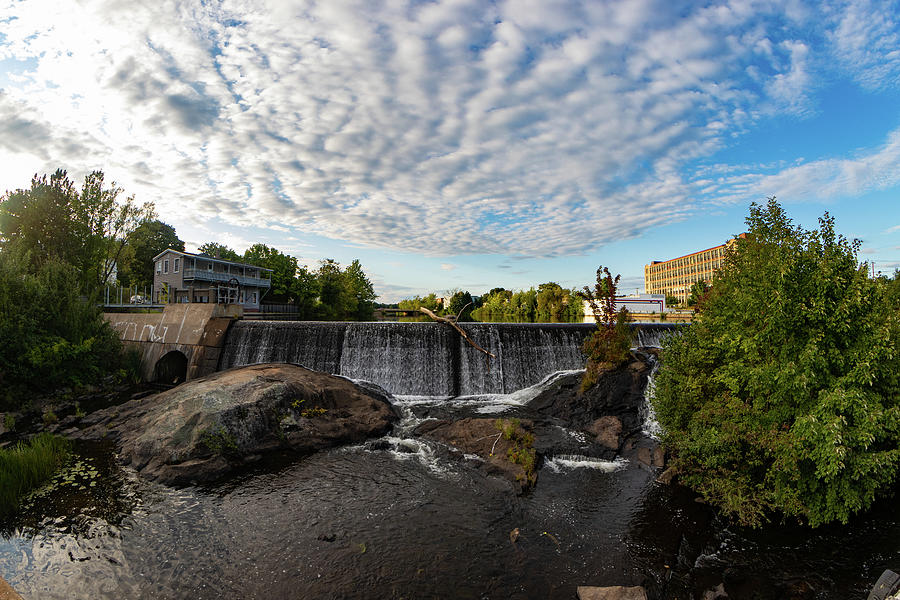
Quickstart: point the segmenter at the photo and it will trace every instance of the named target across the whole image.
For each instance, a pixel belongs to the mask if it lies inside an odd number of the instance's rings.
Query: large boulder
[[[344,378],[313,371],[293,364],[261,364],[231,369],[185,383],[170,390],[89,415],[81,421],[91,425],[72,436],[84,439],[113,438],[120,447],[122,460],[147,478],[169,484],[185,484],[206,482],[218,478],[240,464],[257,459],[261,453],[282,448],[304,453],[380,435],[389,430],[397,415],[384,392],[373,386],[360,386]]]

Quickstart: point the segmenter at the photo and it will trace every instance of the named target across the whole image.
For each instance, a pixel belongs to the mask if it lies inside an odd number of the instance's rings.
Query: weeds
[[[234,454],[238,452],[238,447],[235,438],[224,427],[220,426],[215,429],[210,428],[203,432],[200,437],[200,442],[216,454]]]
[[[33,489],[38,487],[48,480],[70,455],[72,442],[63,438],[42,432],[28,443],[20,443],[11,449],[0,449],[0,518],[7,516],[18,508],[22,499]]]
[[[518,419],[505,420],[497,419],[494,424],[504,439],[511,442],[511,446],[507,452],[507,457],[510,462],[523,466],[525,481],[531,486],[536,482],[536,452],[533,446],[534,436],[522,428]],[[519,475],[516,480],[521,480],[523,476]]]

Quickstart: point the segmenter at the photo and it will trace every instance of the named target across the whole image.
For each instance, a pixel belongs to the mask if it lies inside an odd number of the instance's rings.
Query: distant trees
[[[197,252],[201,255],[223,259],[237,262],[241,262],[241,257],[232,249],[226,245],[216,242],[207,242],[199,247]]]
[[[852,515],[869,507],[876,498],[895,492],[900,456],[900,310],[891,299],[891,280],[870,278],[857,259],[859,244],[836,234],[834,220],[826,213],[814,231],[795,226],[773,197],[765,206],[751,205],[747,237],[736,240],[690,328],[666,341],[656,385],[655,411],[682,482],[743,524],[758,525],[779,512],[815,526],[835,521],[846,522]]]
[[[555,282],[548,282],[538,286],[537,291],[533,288],[514,292],[501,288],[494,288],[482,298],[482,306],[475,313],[476,318],[486,319],[497,318],[526,321],[543,320],[547,321],[580,322],[584,316],[583,304],[576,290],[564,288]]]

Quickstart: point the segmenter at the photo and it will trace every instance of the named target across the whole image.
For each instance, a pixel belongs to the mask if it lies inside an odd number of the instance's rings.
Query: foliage
[[[687,305],[692,307],[695,306],[704,299],[709,290],[709,286],[705,280],[698,280],[692,284],[689,296],[687,300]]]
[[[377,297],[374,291],[372,284],[366,275],[359,260],[355,258],[351,263],[344,271],[345,285],[349,288],[349,292],[355,300],[355,309],[347,317],[362,321],[374,319],[374,301]]]
[[[593,291],[585,285],[582,295],[589,305],[598,328],[584,341],[583,351],[587,358],[586,370],[582,380],[582,390],[586,390],[593,386],[600,372],[618,366],[628,358],[631,345],[631,332],[628,322],[629,318],[627,309],[623,306],[617,313],[616,308],[616,293],[620,275],[613,278],[607,267],[599,267],[596,273],[596,282]]]
[[[667,294],[665,298],[665,303],[667,307],[671,306],[675,306],[679,304],[680,304],[680,302],[677,297],[674,296],[670,294]]]
[[[504,439],[512,443],[507,452],[508,461],[523,467],[525,480],[531,486],[536,482],[536,451],[534,447],[534,435],[522,429],[519,419],[497,419],[494,424]]]
[[[858,241],[850,242],[835,233],[833,218],[826,213],[815,231],[794,226],[774,197],[764,206],[752,204],[747,221],[749,233],[729,250],[697,317],[683,335],[669,337],[663,351],[663,364],[656,381],[655,411],[683,482],[743,524],[758,526],[778,511],[815,526],[835,521],[847,522],[851,515],[869,507],[876,497],[891,493],[900,463],[900,325],[897,311],[886,302],[887,284],[867,277],[866,266],[857,264]]]
[[[6,413],[4,416],[4,428],[8,431],[14,431],[16,423],[15,416],[11,413]]]
[[[301,416],[304,418],[312,418],[326,414],[328,411],[327,409],[322,407],[317,406],[309,409],[305,409],[301,411]]]
[[[295,257],[284,254],[278,250],[261,243],[257,243],[249,247],[243,254],[243,262],[272,270],[271,277],[271,287],[267,295],[268,300],[274,302],[286,302],[291,299],[298,269],[298,263]]]
[[[171,249],[181,251],[185,251],[185,243],[177,235],[173,227],[159,220],[146,220],[127,236],[125,246],[122,251],[118,267],[118,278],[121,284],[130,286],[150,288],[153,284],[154,270],[153,258],[167,249]]]
[[[122,351],[118,336],[104,319],[97,304],[80,298],[77,268],[53,257],[47,258],[31,270],[35,262],[19,248],[19,242],[9,242],[0,254],[0,406],[19,407],[36,395],[64,387],[98,383],[108,374],[125,365],[128,358]]]
[[[98,170],[86,175],[81,192],[77,191],[64,170],[58,170],[51,176],[33,177],[30,189],[7,191],[0,199],[0,244],[5,249],[11,245],[26,253],[33,269],[38,269],[47,261],[55,260],[65,262],[76,268],[79,289],[85,294],[94,291],[111,280],[128,235],[144,221],[154,217],[154,206],[148,202],[138,207],[133,196],[121,201],[119,196],[123,190],[113,182],[109,188],[104,188],[104,174]]]
[[[532,288],[515,292],[496,287],[482,298],[482,306],[473,314],[479,319],[503,318],[513,321],[581,322],[584,314],[581,298],[578,291],[564,288],[553,281],[539,285],[537,290]]]
[[[227,260],[237,262],[241,262],[241,257],[233,249],[223,244],[216,242],[208,242],[198,247],[198,254],[212,258],[219,258],[223,260]]]
[[[34,438],[28,443],[20,443],[11,449],[0,449],[0,518],[5,517],[18,508],[22,499],[33,489],[38,487],[48,480],[70,455],[71,442],[63,438],[43,433]]]
[[[212,452],[220,455],[237,453],[239,449],[236,441],[234,437],[228,430],[221,426],[208,429],[201,433],[200,438],[200,442],[208,448]]]
[[[473,300],[471,294],[467,291],[456,291],[450,298],[446,308],[446,313],[458,316],[461,321],[469,320],[469,316],[472,306]],[[466,314],[462,314],[465,308],[466,310]]]

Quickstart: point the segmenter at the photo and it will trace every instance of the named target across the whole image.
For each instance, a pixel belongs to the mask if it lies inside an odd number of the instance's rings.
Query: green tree
[[[749,235],[736,241],[691,327],[680,336],[668,338],[656,384],[655,410],[682,481],[739,522],[757,526],[776,513],[790,515],[815,526],[834,521],[846,522],[851,515],[869,507],[876,497],[892,492],[900,461],[900,316],[886,301],[886,285],[867,277],[866,268],[857,262],[858,241],[850,242],[835,233],[834,220],[826,213],[815,231],[794,226],[774,197],[764,206],[752,204],[747,221]]]
[[[177,235],[173,227],[159,220],[146,220],[136,227],[126,238],[126,244],[121,254],[118,272],[119,281],[126,285],[149,288],[153,284],[154,268],[153,258],[165,250],[170,249],[181,251],[185,251],[185,243]]]
[[[585,285],[580,296],[588,303],[598,328],[584,341],[583,352],[587,358],[586,370],[582,380],[582,389],[587,390],[595,383],[600,372],[620,366],[628,357],[631,345],[631,333],[628,323],[628,311],[624,307],[616,312],[616,293],[620,275],[612,277],[607,267],[599,267],[596,272],[596,282],[593,290]]]
[[[695,306],[705,297],[709,290],[709,286],[705,280],[698,280],[692,284],[689,296],[687,302],[687,306]]]
[[[268,297],[271,302],[287,302],[292,299],[296,286],[295,282],[298,270],[298,263],[295,257],[287,255],[276,249],[261,243],[257,243],[249,247],[244,253],[243,262],[272,270],[271,277],[271,286]]]
[[[0,242],[4,247],[13,242],[31,259],[33,267],[39,267],[46,260],[59,259],[77,268],[79,289],[86,294],[109,282],[116,267],[128,236],[139,224],[155,215],[152,203],[137,205],[133,196],[120,200],[121,189],[114,182],[106,189],[102,171],[94,171],[86,176],[81,191],[77,191],[64,170],[57,170],[51,177],[34,175],[30,189],[6,192],[0,200]]]
[[[319,315],[326,320],[334,320],[345,319],[356,310],[356,300],[345,281],[345,277],[339,263],[331,259],[323,259],[316,274],[320,290],[319,297]]]
[[[215,242],[208,242],[198,247],[198,254],[213,258],[218,256],[218,258],[231,261],[240,262],[242,258],[235,251],[226,245]]]
[[[667,307],[676,306],[680,304],[678,298],[670,294],[666,294],[665,299],[665,303]]]
[[[299,266],[291,288],[291,296],[295,305],[298,310],[298,316],[302,319],[311,319],[316,317],[317,313],[317,304],[321,289],[320,285],[315,272],[311,271],[305,266]]]
[[[555,319],[559,318],[564,307],[564,302],[567,297],[567,292],[558,284],[554,282],[549,282],[539,285],[536,299],[537,305],[537,311],[539,315]]]
[[[374,317],[374,301],[377,297],[370,281],[363,270],[361,263],[358,259],[354,259],[344,272],[345,284],[349,289],[349,293],[355,298],[355,309],[351,317],[360,321],[372,320]]]
[[[455,292],[450,298],[446,312],[451,315],[458,316],[460,321],[468,320],[472,307],[470,306],[473,302],[471,294],[467,291],[460,290]]]

